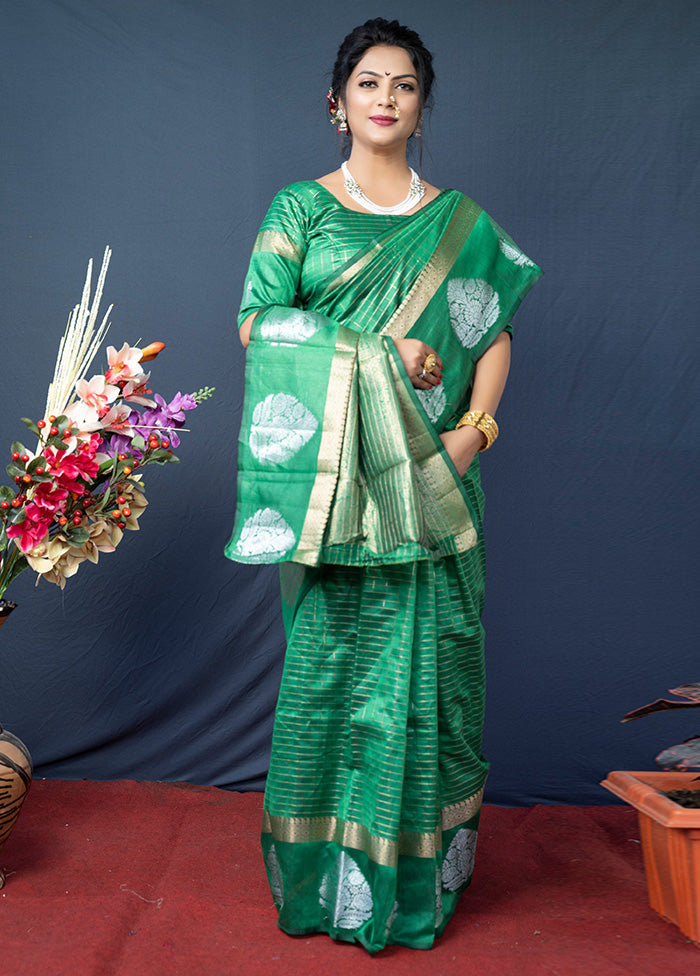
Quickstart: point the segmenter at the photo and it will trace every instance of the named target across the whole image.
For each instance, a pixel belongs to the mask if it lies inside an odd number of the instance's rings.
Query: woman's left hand
[[[429,390],[440,383],[442,379],[443,364],[441,359],[435,350],[423,341],[416,339],[395,339],[394,343],[408,375],[414,387],[420,389]],[[429,355],[434,356],[435,363],[431,370],[425,371],[424,364]]]
[[[480,448],[486,444],[486,436],[473,426],[465,426],[455,430],[446,431],[441,434],[440,438],[460,477],[464,475]]]

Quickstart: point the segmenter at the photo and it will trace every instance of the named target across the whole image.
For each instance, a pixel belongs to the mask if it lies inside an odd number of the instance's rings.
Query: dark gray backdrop
[[[437,58],[436,111],[426,133],[425,174],[434,184],[462,189],[483,205],[548,272],[517,314],[513,374],[499,416],[502,435],[482,465],[487,493],[489,710],[485,745],[493,765],[488,797],[491,802],[607,802],[596,783],[610,767],[645,768],[661,746],[700,730],[676,715],[620,727],[618,716],[675,683],[700,679],[695,637],[697,547],[698,90],[699,7],[695,0],[554,2],[550,0],[357,3],[190,0],[7,0],[2,4],[1,317],[3,444],[23,434],[19,416],[40,414],[67,312],[79,298],[87,258],[115,249],[105,297],[115,303],[111,341],[163,339],[168,347],[152,371],[155,388],[168,395],[215,384],[216,397],[191,416],[179,467],[147,472],[149,506],[141,527],[95,567],[85,564],[63,593],[26,572],[8,594],[20,603],[0,639],[0,720],[28,742],[43,777],[146,778],[259,788],[263,782],[283,650],[275,570],[237,566],[221,556],[232,519],[243,360],[233,321],[255,231],[274,192],[285,183],[319,175],[337,166],[337,148],[323,100],[335,50],[346,31],[369,16],[395,16],[419,30]]]

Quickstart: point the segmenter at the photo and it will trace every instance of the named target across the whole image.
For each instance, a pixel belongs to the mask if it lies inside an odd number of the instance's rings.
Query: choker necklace
[[[422,199],[426,190],[425,185],[414,170],[410,166],[411,180],[408,195],[404,200],[395,206],[383,207],[376,204],[370,200],[350,173],[347,165],[344,161],[341,166],[344,177],[344,187],[349,196],[367,210],[377,215],[402,215],[415,207]]]

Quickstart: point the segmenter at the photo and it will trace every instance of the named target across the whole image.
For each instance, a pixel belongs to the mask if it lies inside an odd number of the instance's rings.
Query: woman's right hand
[[[435,350],[423,341],[416,339],[395,339],[394,342],[405,369],[414,387],[419,389],[430,390],[442,381],[443,364],[441,359]],[[424,377],[421,377],[425,360],[431,354],[435,356],[436,363],[431,372],[426,372]]]

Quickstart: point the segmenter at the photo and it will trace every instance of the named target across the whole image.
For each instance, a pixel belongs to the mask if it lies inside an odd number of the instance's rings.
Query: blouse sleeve
[[[291,187],[286,187],[276,195],[263,222],[255,242],[248,272],[245,281],[242,301],[238,316],[238,327],[253,312],[257,312],[272,305],[298,307],[298,290],[303,262],[307,247],[308,210],[303,201]]]

